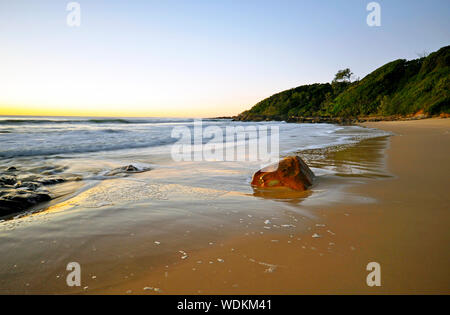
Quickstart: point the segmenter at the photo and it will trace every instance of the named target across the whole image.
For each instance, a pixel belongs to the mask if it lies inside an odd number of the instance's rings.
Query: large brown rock
[[[284,159],[278,163],[267,167],[255,173],[252,180],[252,186],[263,188],[278,187],[288,187],[297,191],[303,191],[308,189],[313,184],[314,174],[303,160],[297,156],[291,156]]]

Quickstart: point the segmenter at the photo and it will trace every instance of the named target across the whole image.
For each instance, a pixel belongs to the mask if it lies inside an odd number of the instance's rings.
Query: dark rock
[[[61,177],[49,176],[48,177],[44,177],[37,180],[37,182],[43,185],[52,185],[64,182],[66,181],[65,179]]]
[[[0,200],[0,216],[5,216],[15,214],[27,209],[28,208],[42,202],[51,200],[51,196],[46,192],[32,192],[24,190],[12,190],[14,191],[9,191],[5,194],[1,195]]]
[[[81,177],[71,174],[63,174],[55,175],[51,173],[61,173],[68,167],[61,167],[43,166],[32,169],[23,170],[19,170],[11,165],[0,177],[0,217],[7,216],[21,212],[39,203],[51,200],[51,194],[43,187],[49,185],[54,185],[68,181],[81,179]],[[35,172],[43,172],[48,172],[49,175],[38,174]]]
[[[12,188],[3,188],[1,189],[0,190],[0,197],[1,197],[8,194],[12,193],[16,190]]]
[[[53,175],[61,173],[68,169],[68,167],[66,166],[60,166],[62,167],[57,167],[50,169],[45,170],[41,172],[41,175],[45,175],[45,176],[49,175]]]
[[[5,175],[0,177],[0,183],[4,185],[15,185],[16,183],[16,178],[13,176]]]
[[[17,177],[17,181],[24,182],[35,182],[42,177],[34,174],[26,173],[24,174],[18,174]]]
[[[25,188],[33,191],[39,189],[42,185],[40,183],[34,182],[20,182],[20,181],[16,183],[15,188]]]
[[[124,167],[124,171],[129,172],[136,172],[140,170],[136,167],[132,165],[129,165]]]
[[[151,170],[150,168],[143,169],[139,169],[136,167],[132,165],[129,165],[117,168],[116,168],[112,170],[105,174],[107,176],[112,176],[117,175],[123,173],[138,173],[145,172]]]

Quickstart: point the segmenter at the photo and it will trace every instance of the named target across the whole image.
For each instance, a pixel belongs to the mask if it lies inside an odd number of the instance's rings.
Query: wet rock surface
[[[150,168],[144,168],[140,169],[137,167],[133,165],[129,165],[117,168],[116,168],[106,173],[105,176],[114,176],[122,174],[136,173],[140,173],[144,172],[149,171],[152,169]]]
[[[25,170],[21,170],[13,166],[0,171],[0,217],[8,216],[19,213],[29,208],[42,202],[48,201],[52,199],[52,195],[45,187],[73,180],[80,180],[81,177],[74,175],[53,175],[61,172],[58,168],[50,169],[49,168],[39,173],[34,173],[33,169]]]
[[[279,162],[279,163],[260,170],[254,174],[252,181],[252,186],[262,188],[283,187],[287,187],[296,191],[303,191],[308,189],[313,183],[314,177],[315,177],[313,173],[306,163],[298,156],[289,156]]]
[[[54,196],[46,187],[54,185],[66,182],[82,180],[82,176],[66,173],[67,167],[55,166],[41,166],[29,168],[22,168],[11,166],[9,167],[0,167],[0,217],[8,217],[12,215],[17,214],[43,202],[48,201],[59,196]],[[110,176],[128,176],[131,174],[145,172],[151,170],[150,168],[140,168],[133,165],[126,165],[109,171],[103,175]]]
[[[18,213],[32,206],[42,202],[51,200],[51,196],[48,192],[40,191],[14,190],[12,191],[0,191],[1,196],[0,199],[0,216],[6,216]]]

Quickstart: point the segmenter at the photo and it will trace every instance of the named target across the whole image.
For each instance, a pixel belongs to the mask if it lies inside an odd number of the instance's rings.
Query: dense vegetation
[[[259,102],[249,110],[240,114],[238,119],[256,119],[265,118],[284,119],[294,116],[310,117],[314,116],[341,117],[404,115],[414,114],[422,110],[426,114],[450,113],[450,46],[446,46],[428,56],[408,61],[401,59],[389,63],[377,69],[362,79],[351,82],[352,73],[347,69],[339,71],[332,83],[305,85],[281,92]]]

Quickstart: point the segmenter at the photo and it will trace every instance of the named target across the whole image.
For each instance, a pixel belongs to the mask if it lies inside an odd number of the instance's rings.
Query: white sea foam
[[[0,121],[0,158],[10,158],[28,156],[40,156],[76,154],[133,149],[151,148],[159,152],[169,152],[169,147],[178,140],[171,137],[171,132],[174,127],[182,125],[193,128],[193,119],[176,119],[162,118],[140,119],[101,119],[61,118],[57,119],[52,117],[32,118],[2,117]],[[352,143],[362,138],[381,136],[383,132],[355,126],[338,126],[330,124],[289,124],[282,122],[233,122],[229,120],[203,120],[203,127],[216,126],[223,128],[227,126],[268,125],[278,126],[280,131],[280,153],[287,153],[294,150],[322,148],[328,146]],[[203,139],[204,144],[211,139]],[[225,147],[229,143],[224,143]]]

